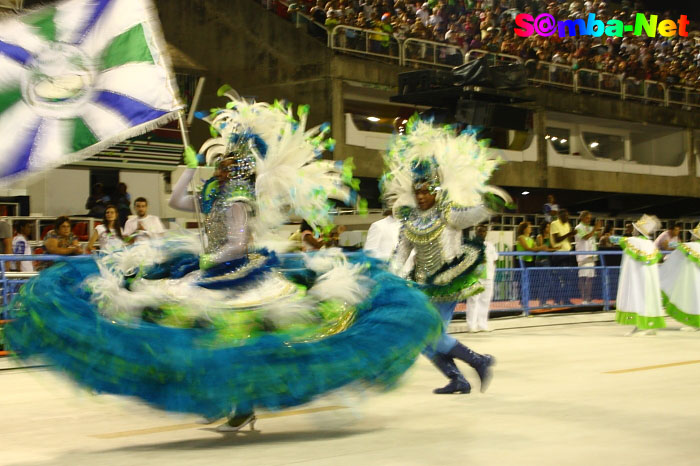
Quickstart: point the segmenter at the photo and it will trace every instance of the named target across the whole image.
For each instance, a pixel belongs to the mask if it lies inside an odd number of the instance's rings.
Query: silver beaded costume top
[[[248,216],[253,213],[253,201],[252,196],[245,196],[238,192],[231,192],[231,187],[225,187],[223,193],[218,194],[213,201],[208,213],[204,217],[203,225],[207,240],[204,252],[208,254],[219,254],[226,255],[226,250],[230,249],[240,252],[247,250],[250,234],[248,227]]]
[[[415,249],[415,264],[412,275],[415,281],[422,284],[431,282],[442,285],[449,283],[451,274],[456,276],[474,264],[478,259],[480,250],[474,246],[462,244],[462,230],[475,225],[490,217],[490,211],[484,206],[461,208],[450,203],[445,203],[437,199],[434,206],[424,211],[417,208],[411,208],[401,219],[402,227],[396,252],[392,261],[392,270],[397,272],[403,269],[405,275],[410,272],[402,267]],[[460,260],[449,270],[440,270],[457,259]]]

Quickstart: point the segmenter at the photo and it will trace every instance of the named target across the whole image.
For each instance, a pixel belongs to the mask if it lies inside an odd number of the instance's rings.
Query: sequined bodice
[[[444,263],[442,251],[443,247],[440,241],[440,237],[446,225],[436,205],[431,208],[424,211],[417,209],[413,209],[410,215],[404,224],[406,238],[411,242],[416,252],[415,259],[415,281],[422,283],[441,268]]]
[[[207,212],[204,216],[204,228],[207,238],[207,245],[205,249],[205,253],[210,254],[218,251],[227,244],[228,240],[235,232],[231,229],[245,228],[245,225],[232,225],[227,216],[228,210],[237,202],[244,202],[250,204],[253,198],[250,192],[242,190],[240,186],[229,185],[225,192],[216,193],[204,202],[201,195],[199,200],[205,208],[205,202],[209,203],[206,207]]]

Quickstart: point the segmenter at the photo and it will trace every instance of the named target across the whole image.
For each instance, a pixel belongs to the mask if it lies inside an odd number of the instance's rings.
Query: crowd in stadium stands
[[[638,12],[647,16],[658,13],[660,21],[667,18],[678,22],[679,12],[650,12],[639,2],[623,0],[616,9],[601,0],[548,1],[544,0],[430,0],[424,3],[404,0],[289,0],[288,14],[305,13],[330,30],[339,24],[388,33],[400,41],[413,38],[447,43],[457,53],[463,54],[470,50],[478,49],[514,55],[526,60],[531,59],[571,66],[574,70],[589,69],[621,75],[639,80],[659,81],[667,85],[680,85],[700,87],[700,37],[695,24],[691,22],[688,36],[664,37],[658,34],[654,37],[626,35],[622,37],[590,36],[560,37],[556,34],[545,38],[533,33],[528,38],[514,35],[515,17],[518,13],[529,13],[534,17],[542,13],[549,13],[559,20],[584,19],[591,13],[604,22],[613,18],[632,25]],[[373,45],[391,55],[389,44],[378,35],[374,39]],[[351,44],[356,34],[348,30],[346,38]]]

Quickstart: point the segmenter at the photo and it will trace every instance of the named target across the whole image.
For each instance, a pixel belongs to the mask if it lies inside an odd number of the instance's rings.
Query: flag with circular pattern
[[[155,8],[150,0],[68,0],[0,21],[0,181],[7,182],[23,176],[86,158],[114,144],[156,128],[176,118],[181,105]]]

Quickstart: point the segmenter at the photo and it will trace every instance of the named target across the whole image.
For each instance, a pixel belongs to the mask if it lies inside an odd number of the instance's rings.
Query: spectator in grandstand
[[[494,244],[486,240],[488,229],[487,225],[481,225],[476,226],[476,231],[475,240],[483,242],[484,246],[485,256],[486,272],[485,276],[481,281],[484,291],[467,299],[467,321],[468,331],[473,332],[488,332],[488,317],[490,304],[493,296],[496,265],[498,258],[498,252]]]
[[[654,242],[654,246],[661,250],[667,251],[675,249],[680,242],[680,224],[673,221],[669,221],[668,228],[662,233],[658,236]]]
[[[48,254],[61,255],[78,255],[84,253],[77,237],[73,234],[71,220],[66,216],[62,216],[57,218],[54,224],[54,228],[48,232],[44,240],[44,248]]]
[[[630,237],[634,236],[634,231],[633,224],[631,223],[626,223],[625,226],[622,237]]]
[[[9,222],[4,219],[0,219],[0,238],[2,241],[2,254],[12,254],[13,249],[12,246],[12,228]]]
[[[29,241],[33,227],[33,222],[28,220],[20,220],[15,223],[17,234],[12,241],[13,254],[18,255],[32,255],[32,250]],[[32,261],[20,261],[12,264],[12,270],[23,272],[34,272],[34,266]]]
[[[559,207],[555,200],[554,196],[551,194],[547,194],[547,201],[543,207],[543,211],[545,216],[545,220],[550,223],[553,221],[553,218],[557,218]]]
[[[531,226],[530,222],[524,221],[519,224],[517,229],[516,248],[517,251],[525,251],[538,252],[542,250],[542,248],[536,245],[535,240],[531,236]],[[528,255],[520,256],[524,267],[531,267],[535,265],[534,256]]]
[[[87,216],[98,218],[103,218],[106,205],[110,202],[110,198],[104,191],[102,183],[95,183],[92,189],[92,194],[88,198],[86,202],[85,208],[89,210]]]
[[[120,182],[117,187],[116,193],[115,195],[114,204],[117,208],[119,216],[120,227],[124,228],[123,227],[126,221],[131,214],[131,197],[127,190],[127,186],[124,182]]]
[[[164,233],[165,229],[160,219],[156,216],[148,214],[148,203],[147,199],[143,197],[139,197],[134,202],[134,207],[136,215],[130,217],[126,222],[123,231],[124,236],[130,241],[140,241],[157,237]]]
[[[314,22],[309,22],[307,26],[307,30],[309,34],[325,42],[327,39],[327,31],[320,25],[324,25],[327,17],[324,7],[323,0],[317,0],[316,4],[309,12]]]
[[[595,225],[591,225],[592,215],[587,210],[580,213],[580,222],[575,228],[576,251],[595,251],[597,238],[602,228],[602,221],[596,220]],[[592,303],[592,288],[595,275],[595,262],[598,256],[592,255],[576,255],[576,259],[579,267],[578,275],[579,289],[581,296],[584,305]]]
[[[556,250],[555,252],[568,252],[572,250],[571,241],[574,237],[576,233],[569,223],[568,211],[565,209],[558,209],[558,219],[552,222],[550,226],[550,240],[552,248]],[[559,289],[556,298],[560,303],[565,303],[567,297],[571,296],[573,289],[573,278],[571,270],[567,270],[556,273],[559,284]],[[553,267],[576,267],[576,261],[573,256],[567,255],[562,255],[558,256],[552,256],[551,262]]]
[[[100,250],[104,250],[108,244],[117,245],[123,244],[123,230],[120,225],[118,208],[113,205],[108,205],[105,210],[105,213],[102,224],[95,227],[87,245],[87,253],[93,252],[96,241]]]

